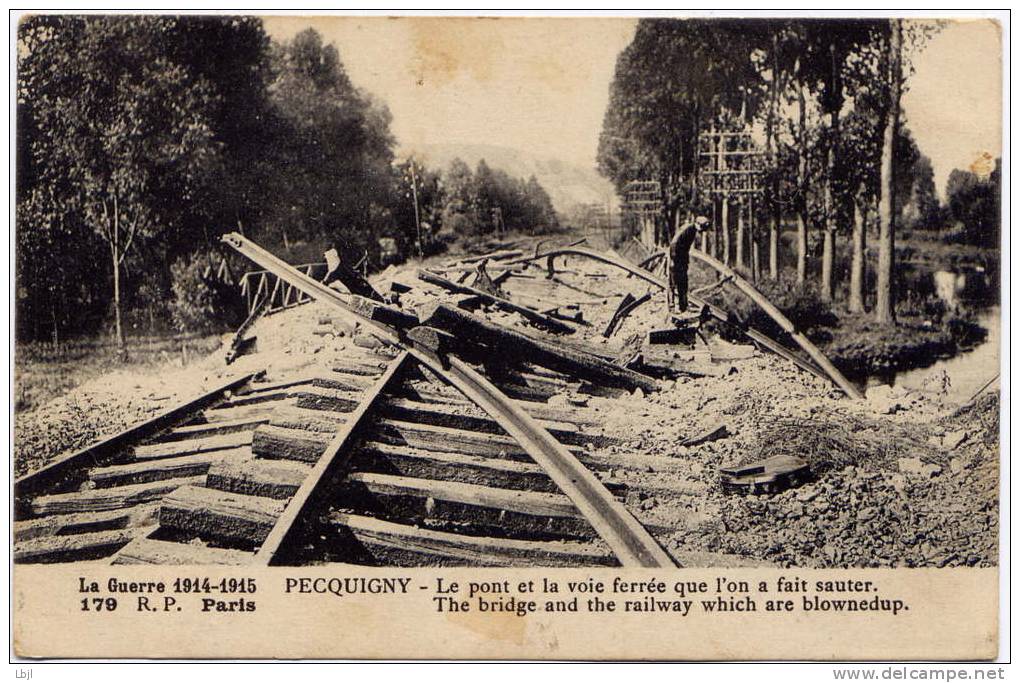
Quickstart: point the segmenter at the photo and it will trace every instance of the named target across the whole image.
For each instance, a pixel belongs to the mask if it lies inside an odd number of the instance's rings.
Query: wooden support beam
[[[262,424],[265,418],[270,415],[281,406],[293,404],[292,400],[288,398],[271,402],[233,407],[225,407],[207,410],[203,412],[202,417],[207,423],[213,424],[223,422],[231,422],[244,419],[258,420],[258,424]]]
[[[234,449],[251,445],[253,431],[247,430],[184,440],[164,441],[136,446],[133,451],[136,460],[149,460],[176,457],[187,455]]]
[[[334,412],[315,408],[308,408],[295,405],[282,407],[275,411],[269,425],[275,427],[291,430],[303,430],[322,433],[331,436],[338,431],[346,420],[345,413]]]
[[[449,452],[420,450],[371,441],[361,445],[351,464],[356,470],[415,478],[451,481],[500,488],[555,493],[560,491],[542,469],[533,463]]]
[[[210,547],[187,543],[179,543],[153,539],[146,537],[137,537],[118,551],[111,564],[118,565],[201,566],[217,565],[240,566],[249,564],[254,556],[252,553],[238,550]]]
[[[32,500],[32,509],[35,514],[40,515],[106,511],[132,507],[139,504],[155,501],[183,486],[200,485],[205,481],[203,475],[109,488],[40,496]]]
[[[544,493],[503,489],[456,482],[419,479],[364,472],[353,472],[341,484],[341,500],[355,508],[422,524],[442,522],[473,528],[477,531],[498,536],[528,534],[540,537],[595,538],[595,532],[566,496],[559,493]]]
[[[192,424],[176,428],[160,435],[160,441],[183,440],[241,431],[252,431],[259,425],[269,421],[269,412],[263,414],[252,414],[232,419]]]
[[[595,544],[572,542],[545,542],[462,535],[394,523],[363,516],[337,513],[331,519],[341,533],[352,535],[378,564],[400,566],[428,566],[559,567],[614,566],[618,564],[611,553]]]
[[[354,397],[360,394],[341,385],[335,384],[330,388],[311,387],[296,395],[294,405],[300,408],[331,412],[339,412],[343,413],[350,412],[356,409],[360,401]]]
[[[126,545],[137,535],[151,533],[152,529],[127,528],[70,535],[48,536],[14,544],[12,558],[15,563],[40,563],[79,562],[107,557]]]
[[[256,432],[252,444],[252,452],[258,457],[262,458],[291,460],[308,463],[316,463],[333,435],[314,431],[290,429],[270,425],[260,427]]]
[[[164,498],[160,506],[160,526],[188,536],[240,545],[246,547],[257,546],[264,540],[283,511],[285,505],[280,501],[269,498],[229,493],[200,486],[184,486]]]
[[[497,349],[511,360],[515,359],[559,371],[572,376],[629,388],[641,388],[646,391],[658,390],[658,384],[650,378],[614,365],[606,360],[547,341],[533,338],[517,331],[496,324],[441,303],[433,303],[418,309],[423,324],[451,332],[462,344],[470,346],[481,343]]]
[[[487,303],[507,311],[519,314],[533,324],[555,332],[567,334],[575,332],[575,328],[557,319],[530,308],[515,303],[507,298],[490,293],[474,287],[456,283],[428,270],[420,269],[417,274],[421,280],[457,294],[465,294],[478,297]]]
[[[98,489],[201,475],[205,474],[213,464],[225,460],[244,458],[250,456],[251,450],[248,446],[182,456],[141,461],[125,464],[92,469],[88,476]]]
[[[15,521],[13,525],[13,535],[16,542],[25,541],[46,536],[72,535],[126,528],[136,526],[147,526],[155,523],[156,506],[152,503],[123,509],[101,512],[50,515],[28,520]]]
[[[286,500],[292,497],[311,471],[311,467],[301,462],[289,460],[250,459],[242,461],[229,460],[218,463],[211,467],[207,475],[206,487],[232,493]]]

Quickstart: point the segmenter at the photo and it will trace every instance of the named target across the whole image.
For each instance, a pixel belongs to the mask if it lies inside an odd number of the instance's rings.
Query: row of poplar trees
[[[767,223],[768,275],[777,279],[780,270],[779,239],[784,220],[792,217],[797,226],[796,271],[800,283],[808,278],[808,228],[818,224],[823,240],[818,288],[822,299],[833,300],[836,235],[851,233],[851,260],[848,305],[851,311],[864,312],[867,264],[866,227],[870,217],[878,217],[879,241],[874,316],[880,322],[894,322],[894,237],[906,198],[925,165],[928,201],[922,212],[937,208],[930,167],[901,125],[900,99],[911,66],[905,57],[918,49],[939,26],[892,19],[856,20],[771,19],[753,20],[702,19],[646,19],[639,22],[634,39],[618,58],[598,151],[599,168],[622,192],[630,180],[659,180],[664,223],[672,227],[687,210],[704,210],[707,201],[697,189],[699,135],[727,120],[764,130],[767,155],[762,212]]]

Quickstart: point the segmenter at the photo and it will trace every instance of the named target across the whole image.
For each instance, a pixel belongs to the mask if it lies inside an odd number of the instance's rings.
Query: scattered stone
[[[923,462],[919,457],[908,457],[898,459],[898,466],[900,471],[906,474],[916,475],[925,478],[932,478],[941,474],[942,470],[941,466]]]
[[[569,399],[567,394],[561,393],[549,397],[546,402],[548,405],[556,407],[565,407],[569,405]]]
[[[968,438],[968,432],[965,430],[957,430],[945,434],[942,440],[942,446],[949,450],[953,450],[962,444]]]
[[[881,385],[867,389],[866,400],[871,409],[878,414],[893,414],[904,408],[903,403],[903,393],[902,391],[888,385]]]
[[[355,345],[363,348],[376,349],[383,346],[382,342],[377,338],[371,335],[361,334],[357,334],[352,338]]]

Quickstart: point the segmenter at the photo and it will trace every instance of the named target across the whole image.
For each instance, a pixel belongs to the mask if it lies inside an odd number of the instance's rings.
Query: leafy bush
[[[812,336],[822,328],[836,327],[839,318],[833,313],[831,305],[821,300],[817,290],[812,283],[797,283],[793,273],[783,273],[778,280],[764,279],[754,285],[762,294],[787,316],[796,328]],[[781,337],[784,333],[771,317],[747,296],[730,286],[725,286],[720,293],[712,296],[726,310],[736,315],[747,324],[773,337]]]
[[[216,279],[209,273],[210,262],[206,254],[195,253],[173,263],[171,267],[171,298],[169,309],[175,328],[183,332],[212,332],[238,326],[243,319],[243,305],[234,287]]]

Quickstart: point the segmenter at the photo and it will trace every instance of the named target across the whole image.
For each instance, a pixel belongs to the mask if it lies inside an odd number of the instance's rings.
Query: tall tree
[[[391,116],[385,106],[354,86],[345,70],[335,46],[324,44],[320,33],[309,28],[273,50],[273,75],[269,88],[270,101],[280,126],[267,154],[278,173],[270,197],[287,197],[287,201],[268,201],[261,223],[271,236],[289,242],[294,239],[323,239],[337,244],[346,258],[357,259],[365,252],[374,255],[378,250],[377,238],[389,227],[392,217],[387,211],[394,201],[392,176],[393,148],[395,142],[389,128]]]
[[[208,82],[195,76],[169,56],[164,34],[174,29],[174,17],[91,17],[47,16],[31,18],[20,27],[23,53],[20,57],[19,99],[31,102],[38,135],[30,144],[38,184],[60,189],[64,196],[50,196],[49,210],[58,212],[57,221],[81,221],[92,226],[107,248],[112,277],[115,336],[123,344],[121,281],[124,263],[135,244],[181,227],[185,207],[214,174],[219,148],[213,137],[209,116],[217,97]],[[53,219],[29,213],[22,229],[33,232],[39,229],[39,222]]]
[[[998,247],[1000,240],[1001,170],[1001,159],[995,159],[993,169],[988,176],[980,176],[972,172],[953,169],[947,181],[946,192],[950,216],[962,227],[962,237],[966,242],[983,246]]]
[[[897,217],[896,194],[896,180],[894,160],[894,145],[899,125],[902,70],[902,43],[903,33],[902,20],[890,19],[889,37],[886,46],[886,57],[888,85],[888,104],[885,116],[881,166],[881,197],[879,207],[879,258],[877,272],[877,284],[875,317],[878,322],[895,323],[894,272],[894,239]]]

